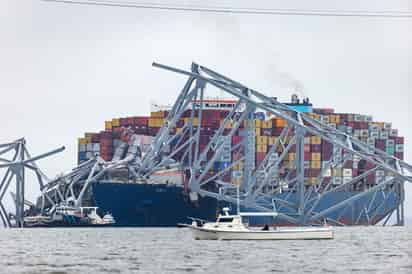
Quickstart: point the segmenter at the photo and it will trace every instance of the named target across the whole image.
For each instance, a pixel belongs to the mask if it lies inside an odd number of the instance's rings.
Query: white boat
[[[242,222],[242,216],[276,216],[276,212],[270,213],[264,213],[260,212],[254,213],[239,213],[236,215],[228,215],[229,208],[224,208],[224,215],[220,214],[215,222],[206,222],[202,225],[198,225],[198,221],[194,220],[191,225],[184,225],[192,230],[194,239],[199,240],[297,240],[320,239],[334,239],[334,233],[332,227],[328,226],[324,226],[316,227],[312,226],[308,227],[270,227],[266,226],[263,228],[250,228]]]

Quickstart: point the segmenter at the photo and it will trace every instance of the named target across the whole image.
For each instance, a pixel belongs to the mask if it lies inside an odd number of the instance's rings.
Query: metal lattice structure
[[[345,225],[340,220],[341,215],[355,206],[360,199],[368,201],[362,210],[351,217],[350,224],[375,224],[378,213],[384,208],[389,200],[397,202],[389,212],[385,212],[385,225],[394,211],[397,215],[397,224],[403,225],[404,182],[411,181],[412,166],[360,141],[347,133],[338,130],[280,103],[276,100],[201,65],[192,64],[191,70],[187,71],[158,64],[152,64],[156,67],[187,76],[187,80],[177,99],[169,112],[165,122],[154,139],[148,151],[143,154],[133,137],[129,143],[123,143],[117,148],[112,161],[105,161],[97,156],[78,166],[69,172],[49,181],[33,162],[59,151],[58,150],[31,158],[26,149],[24,139],[8,144],[0,145],[0,155],[13,150],[16,152],[11,160],[0,159],[3,163],[0,168],[9,168],[0,186],[0,215],[4,223],[10,227],[10,219],[1,202],[13,176],[16,178],[16,211],[15,218],[19,226],[23,226],[24,219],[24,168],[28,168],[36,172],[42,194],[36,205],[40,215],[51,216],[58,206],[82,207],[86,202],[85,197],[92,183],[111,178],[111,174],[123,169],[128,171],[127,181],[146,182],[157,171],[174,166],[184,170],[188,192],[214,198],[230,204],[236,204],[238,187],[225,177],[238,164],[242,162],[242,180],[239,185],[240,193],[240,202],[243,208],[264,211],[278,211],[278,217],[291,224],[306,225],[326,221],[338,225]],[[206,98],[208,85],[216,88],[235,99],[236,103],[205,145],[200,144],[204,114],[203,104],[196,104]],[[257,166],[255,159],[256,139],[254,117],[255,111],[263,111],[286,121],[287,125],[267,152],[263,161]],[[323,166],[315,182],[309,182],[305,174],[304,151],[304,139],[307,134],[319,137],[333,146],[333,155]],[[343,183],[337,184],[326,177],[327,169],[341,167],[352,157],[373,164],[374,167]],[[242,155],[223,169],[216,172],[212,166],[228,151]],[[340,200],[332,200],[328,207],[321,210],[317,210],[317,205],[324,202],[332,192],[349,192],[352,188],[357,190]],[[385,176],[375,185],[365,186],[364,178],[379,169]],[[240,143],[228,147],[224,141],[238,133],[241,127],[244,135]],[[285,156],[293,149],[296,153],[296,158],[288,168],[284,167]],[[176,125],[184,113],[189,113],[188,121],[180,131],[176,131]],[[276,195],[283,191],[283,196]]]
[[[291,214],[279,213],[279,217],[291,223],[303,225],[320,222],[330,213],[336,211],[344,212],[360,199],[368,196],[369,204],[362,211],[360,216],[352,216],[354,225],[362,217],[373,223],[374,218],[390,193],[397,195],[397,223],[403,224],[404,181],[412,182],[411,174],[412,166],[405,162],[362,142],[350,135],[292,109],[276,100],[201,65],[192,64],[191,72],[155,63],[152,66],[185,75],[189,77],[175,104],[168,114],[167,120],[156,137],[150,150],[142,160],[142,165],[137,172],[143,176],[147,176],[183,150],[183,164],[190,172],[189,187],[191,191],[225,201],[235,203],[235,198],[230,193],[233,185],[220,179],[222,174],[229,171],[239,161],[244,161],[243,180],[241,185],[242,197],[241,204],[246,207],[266,211],[276,210],[280,207],[287,208]],[[201,121],[196,127],[193,122],[195,118],[202,121],[202,105],[193,104],[194,100],[203,101],[206,85],[210,85],[238,99],[237,103],[203,150],[199,151],[199,138],[201,131]],[[268,152],[264,160],[259,166],[255,166],[255,137],[254,125],[251,118],[256,110],[264,111],[287,121],[287,125],[277,141]],[[334,156],[323,168],[315,184],[306,185],[304,169],[304,138],[306,134],[317,135],[334,146]],[[231,148],[231,153],[242,148],[244,156],[240,160],[232,162],[228,167],[214,175],[209,175],[212,166],[222,153],[224,146],[219,140],[223,136],[231,138],[239,128],[242,123],[246,123],[245,129],[247,133],[242,143]],[[345,183],[338,185],[326,180],[326,169],[343,166],[353,156],[376,166]],[[387,175],[379,182],[341,201],[337,201],[328,208],[319,212],[314,210],[328,193],[346,190],[357,185],[369,174],[381,169]],[[294,145],[296,149],[296,157],[293,167],[280,177],[281,164],[287,154]],[[297,199],[292,202],[286,199],[276,198],[273,194],[284,184],[291,186],[288,192],[297,194]],[[189,121],[179,134],[173,134],[176,123],[188,108],[192,109]],[[220,186],[219,191],[212,191],[207,187],[213,181]],[[378,194],[385,200],[382,205],[373,205]],[[272,192],[262,191],[268,184],[273,188]],[[328,219],[332,223],[341,224],[338,219]],[[230,122],[230,130],[225,130]]]
[[[49,181],[47,177],[39,168],[36,163],[37,161],[62,151],[66,148],[62,147],[43,154],[32,157],[28,151],[25,139],[21,138],[13,142],[0,144],[0,169],[6,169],[3,177],[0,183],[0,218],[6,228],[12,226],[23,227],[24,223],[24,204],[31,205],[25,198],[26,169],[35,173],[39,186],[41,191]],[[15,214],[9,214],[3,204],[3,200],[6,193],[12,186],[13,182],[15,185],[15,192],[12,196],[15,203]]]

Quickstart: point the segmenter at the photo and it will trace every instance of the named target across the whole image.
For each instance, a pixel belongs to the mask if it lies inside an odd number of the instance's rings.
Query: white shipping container
[[[334,123],[329,123],[328,126],[334,129],[336,129],[336,124]]]
[[[395,141],[391,139],[387,139],[389,140],[386,140],[386,146],[392,147],[395,146]]]
[[[337,185],[341,185],[343,181],[342,177],[333,177],[332,181],[333,183],[333,184]]]
[[[348,134],[352,134],[353,132],[353,128],[349,126],[346,128],[346,133]]]
[[[329,116],[321,116],[321,121],[325,123],[329,123]]]
[[[100,150],[100,144],[98,143],[93,143],[93,151],[95,152],[99,152]]]
[[[238,179],[243,177],[243,172],[241,171],[233,171],[232,173],[232,177]]]
[[[381,131],[380,134],[380,139],[388,139],[389,137],[389,132],[387,131]]]
[[[398,135],[398,130],[396,129],[391,129],[390,132],[390,136],[393,137],[397,137]]]
[[[348,169],[346,168],[344,169],[343,170],[343,176],[346,177],[352,177],[352,169]]]
[[[90,159],[93,158],[93,152],[89,151],[87,152],[86,153],[86,159]]]
[[[381,177],[385,176],[385,171],[383,170],[377,170],[376,173],[376,177]]]
[[[392,125],[391,123],[384,123],[384,129],[389,130],[391,129]]]
[[[349,182],[354,178],[350,177],[343,177],[343,182],[344,184]]]
[[[375,146],[375,138],[368,138],[367,143],[369,146]]]
[[[354,121],[358,122],[362,122],[363,120],[363,119],[362,115],[358,114],[355,114],[354,117]]]
[[[396,144],[395,149],[396,152],[404,152],[404,145],[402,144]]]
[[[369,135],[369,131],[366,129],[362,130],[361,131],[361,136],[366,137],[370,136]]]
[[[372,122],[373,118],[371,115],[366,115],[365,117],[365,121],[368,122]]]
[[[331,169],[329,168],[327,169],[326,169],[324,174],[326,174],[323,176],[329,177],[333,176],[332,175]]]
[[[78,147],[79,152],[85,152],[86,150],[86,145],[84,144],[79,144],[79,149]]]
[[[379,127],[378,126],[374,124],[370,124],[369,126],[369,130],[372,131],[378,131],[379,129]]]
[[[379,131],[370,131],[370,137],[375,138],[379,138]]]
[[[90,151],[89,152],[93,151],[93,144],[92,143],[88,143],[86,146],[86,151]]]
[[[360,137],[361,135],[361,130],[357,129],[355,129],[354,132],[354,136],[356,137]]]

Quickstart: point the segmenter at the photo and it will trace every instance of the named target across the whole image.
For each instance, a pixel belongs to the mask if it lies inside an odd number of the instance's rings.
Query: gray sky
[[[0,143],[26,136],[33,155],[63,145],[67,147],[65,152],[39,163],[49,177],[72,168],[76,161],[77,139],[86,131],[100,131],[104,126],[104,120],[116,117],[148,114],[151,101],[166,104],[174,101],[185,79],[171,73],[151,68],[151,62],[156,61],[188,69],[192,60],[209,66],[267,94],[288,100],[295,84],[300,82],[305,93],[317,107],[334,107],[339,112],[371,114],[377,120],[390,121],[406,139],[406,160],[412,162],[411,92],[412,84],[412,19],[246,15],[197,13],[57,4],[31,0],[2,0],[0,4],[0,114],[2,121]],[[409,1],[346,1],[262,1],[252,1],[255,8],[291,8],[412,11]],[[238,7],[250,7],[250,1],[208,1],[209,5],[234,5]],[[407,216],[412,219],[412,187],[408,187],[406,209]],[[180,1],[157,1],[167,3],[205,3],[202,1]],[[37,192],[32,190],[27,197],[33,198]]]

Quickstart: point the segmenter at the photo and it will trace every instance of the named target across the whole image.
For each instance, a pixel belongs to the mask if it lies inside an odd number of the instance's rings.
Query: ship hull
[[[236,205],[219,202],[215,199],[210,197],[198,197],[197,201],[192,201],[182,187],[177,185],[157,184],[113,183],[104,182],[92,184],[92,194],[96,206],[105,213],[111,213],[116,221],[115,226],[133,226],[166,227],[175,226],[179,223],[188,223],[188,216],[206,220],[213,221],[222,207],[228,206],[236,210]],[[371,193],[359,199],[351,206],[343,207],[325,215],[325,219],[332,224],[357,225],[372,225],[378,223],[396,208],[399,201],[394,191],[384,191],[386,192]],[[314,208],[314,212],[321,212],[359,193],[360,192],[332,192],[325,196]],[[287,226],[292,224],[278,217],[250,217],[248,223],[254,226],[272,225]],[[295,203],[297,198],[297,194],[285,192],[274,196],[275,198]],[[290,216],[297,215],[292,209],[276,205],[277,211]],[[366,215],[365,208],[369,209]],[[247,207],[241,209],[247,211]],[[307,208],[312,207],[309,203]]]

